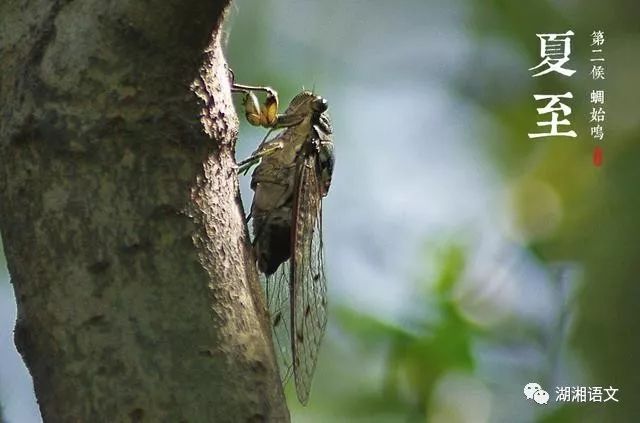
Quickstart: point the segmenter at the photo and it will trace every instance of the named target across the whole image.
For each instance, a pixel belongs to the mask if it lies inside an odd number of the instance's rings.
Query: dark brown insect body
[[[277,93],[269,87],[255,87],[233,83],[234,90],[245,93],[244,101],[246,116],[250,123],[281,131],[271,139],[262,143],[250,158],[239,163],[241,172],[259,161],[252,175],[251,186],[255,193],[251,207],[253,242],[259,270],[264,274],[266,295],[272,319],[275,346],[278,354],[281,373],[285,382],[293,371],[298,399],[303,404],[307,403],[320,345],[324,334],[327,320],[326,307],[326,279],[324,273],[322,234],[322,198],[328,194],[334,163],[332,131],[326,100],[308,91],[303,91],[294,97],[283,114],[277,114]],[[267,92],[267,100],[261,107],[252,91]]]
[[[320,171],[321,188],[320,195],[325,196],[330,186],[333,165],[332,131],[326,111],[326,101],[308,91],[304,91],[292,100],[284,115],[288,116],[299,115],[299,123],[286,129],[272,140],[263,145],[263,149],[274,148],[274,152],[264,156],[252,175],[251,187],[255,192],[251,210],[255,240],[254,244],[260,271],[267,275],[273,274],[282,263],[291,257],[292,234],[291,227],[294,216],[293,208],[297,175],[300,171],[299,167],[307,154],[317,154],[319,168],[310,171]],[[305,151],[310,149],[317,151]]]

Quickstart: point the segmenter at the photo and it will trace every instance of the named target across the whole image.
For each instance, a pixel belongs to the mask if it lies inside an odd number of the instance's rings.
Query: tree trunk
[[[218,38],[228,0],[74,1],[10,0],[0,3],[0,111],[0,228],[18,306],[15,341],[32,375],[44,422],[110,422],[137,421],[204,422],[285,421],[289,420],[273,353],[270,332],[246,229],[235,170],[234,149],[238,123],[232,104],[226,66]]]

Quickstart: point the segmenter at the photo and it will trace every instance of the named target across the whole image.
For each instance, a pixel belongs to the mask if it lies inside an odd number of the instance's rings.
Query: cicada
[[[249,158],[239,163],[240,171],[245,172],[255,165],[250,184],[254,194],[250,215],[252,220],[253,242],[258,268],[264,276],[265,288],[283,383],[287,383],[292,368],[298,400],[303,404],[307,403],[320,345],[325,332],[327,320],[327,294],[322,235],[322,200],[327,194],[330,186],[334,163],[332,129],[326,99],[305,89],[293,98],[284,113],[278,114],[278,95],[272,88],[241,85],[234,82],[231,90],[244,93],[243,103],[247,120],[254,125],[269,128],[269,132],[261,144]],[[264,104],[260,104],[255,93],[261,91],[266,93]],[[270,138],[272,131],[278,131]]]

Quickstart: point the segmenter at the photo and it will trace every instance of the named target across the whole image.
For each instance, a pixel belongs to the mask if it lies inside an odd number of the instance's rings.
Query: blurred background
[[[289,385],[288,400],[294,422],[632,422],[640,417],[640,375],[635,358],[640,356],[639,214],[640,134],[638,73],[640,69],[640,4],[631,1],[545,0],[526,2],[502,0],[399,1],[367,0],[235,0],[226,29],[226,54],[239,82],[276,87],[283,107],[304,86],[328,99],[335,132],[336,165],[331,191],[324,204],[324,230],[330,306],[329,325],[317,368],[309,406],[300,407]],[[12,343],[15,303],[4,264],[0,276],[0,402],[5,422],[40,422],[30,378]],[[539,131],[537,106],[532,94],[559,94],[573,92],[571,123],[579,137],[529,139],[526,134]],[[573,30],[571,61],[565,66],[578,71],[571,77],[548,75],[532,79],[530,68],[540,63],[538,33],[562,33]],[[556,387],[613,387],[618,402],[557,401]],[[590,138],[590,91],[605,89],[605,140]],[[605,81],[591,79],[591,33],[604,31]],[[242,123],[237,157],[249,156],[265,132]],[[539,383],[551,396],[546,406],[524,398],[523,387],[529,382]],[[592,151],[599,144],[604,153],[602,166],[593,166]],[[247,176],[241,181],[245,206],[252,200]]]

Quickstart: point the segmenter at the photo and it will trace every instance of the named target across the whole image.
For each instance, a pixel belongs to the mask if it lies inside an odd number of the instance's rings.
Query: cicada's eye
[[[327,100],[320,96],[318,96],[314,99],[312,107],[315,111],[322,113],[328,109],[328,104]]]

